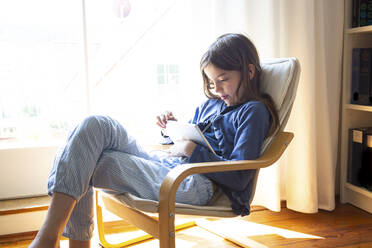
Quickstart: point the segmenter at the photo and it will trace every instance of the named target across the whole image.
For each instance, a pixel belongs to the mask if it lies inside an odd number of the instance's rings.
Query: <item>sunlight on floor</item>
[[[194,227],[185,229],[176,233],[176,241],[177,247],[186,248],[193,248],[198,247],[209,248],[213,248],[217,247],[222,248],[231,248],[236,246],[218,236],[198,227]],[[140,233],[138,232],[133,232],[126,237],[127,233],[115,234],[109,234],[107,238],[113,243],[118,243],[123,241],[130,236],[135,236],[134,233]],[[130,247],[137,248],[151,248],[159,246],[159,241],[156,239],[151,239],[142,243],[138,243]]]
[[[69,247],[68,242],[68,240],[61,240],[60,243],[60,248],[68,248]]]
[[[312,235],[280,228],[270,226],[247,221],[243,220],[235,219],[221,219],[223,220],[211,221],[206,221],[202,220],[197,222],[197,226],[204,226],[225,234],[227,235],[231,234],[232,237],[236,236],[249,237],[256,236],[273,235],[277,235],[289,239],[299,238],[306,239],[324,239],[323,237]]]
[[[192,220],[196,222],[198,226],[182,230],[177,232],[176,237],[177,247],[187,248],[198,247],[226,247],[224,248],[239,247],[232,243],[243,245],[250,247],[266,247],[268,239],[272,240],[279,239],[324,239],[323,237],[295,231],[252,222],[235,218],[233,219],[215,219],[210,221],[206,219],[202,218],[181,217],[176,219],[176,224],[185,223]],[[133,227],[127,226],[110,227],[110,233],[106,235],[107,242],[115,244],[122,242],[146,234],[146,233]],[[158,247],[159,243],[158,239],[149,239],[141,243],[130,246],[134,248],[141,248]],[[91,243],[93,248],[99,248],[98,233],[95,232]],[[109,213],[104,213],[106,221],[115,221],[121,219]],[[68,248],[68,240],[62,240],[60,248]]]
[[[209,221],[202,219],[196,220],[198,226],[182,230],[177,232],[176,239],[177,246],[182,248],[201,247],[238,247],[226,240],[229,240],[237,244],[244,245],[251,247],[265,247],[264,242],[267,238],[274,239],[324,239],[323,237],[271,226],[237,219],[224,219]],[[118,243],[145,234],[144,232],[133,229],[124,232],[112,233],[105,236],[110,243]],[[150,239],[144,242],[134,245],[131,247],[140,248],[157,247],[159,244],[157,239]],[[98,247],[100,246],[94,246],[99,243],[97,235],[95,235],[92,241],[92,248]],[[67,241],[61,241],[61,248],[68,247]]]

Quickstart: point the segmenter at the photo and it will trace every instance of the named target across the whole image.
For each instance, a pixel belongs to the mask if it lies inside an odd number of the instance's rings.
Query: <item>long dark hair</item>
[[[209,80],[204,71],[205,67],[211,64],[219,68],[224,70],[239,71],[241,74],[241,80],[236,93],[238,93],[241,86],[243,94],[240,100],[243,102],[254,100],[262,101],[266,105],[271,117],[271,126],[268,135],[272,134],[278,129],[279,123],[278,111],[270,95],[260,92],[260,76],[262,72],[260,61],[257,50],[252,41],[242,34],[237,34],[229,33],[221,36],[213,43],[202,57],[200,64],[200,69],[202,74],[204,86],[204,94],[211,99],[218,99],[219,97],[212,92],[209,85]],[[249,65],[252,64],[255,68],[254,77],[250,80]]]

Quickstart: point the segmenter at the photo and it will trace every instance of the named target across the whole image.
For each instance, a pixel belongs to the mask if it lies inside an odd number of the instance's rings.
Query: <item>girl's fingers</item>
[[[174,117],[172,112],[168,111],[166,112],[164,113],[166,114],[162,114],[156,117],[157,121],[156,123],[159,127],[164,128],[165,128],[168,120],[176,120],[174,121],[178,120]]]
[[[168,111],[170,112],[167,112],[167,116],[168,120],[175,120],[176,121],[177,120],[174,116],[172,112]]]
[[[159,127],[164,128],[165,128],[165,125],[162,120],[160,116],[158,116],[156,117],[157,121],[156,123]]]

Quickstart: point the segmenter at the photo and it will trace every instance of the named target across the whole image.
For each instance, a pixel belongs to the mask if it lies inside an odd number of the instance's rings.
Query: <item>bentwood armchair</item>
[[[181,182],[189,175],[211,172],[216,172],[253,169],[257,169],[251,200],[252,201],[259,171],[259,169],[267,167],[276,162],[284,152],[295,135],[292,133],[283,131],[290,115],[294,101],[299,80],[300,70],[300,66],[297,58],[280,58],[266,61],[261,64],[263,71],[261,81],[261,91],[265,92],[272,96],[279,112],[280,129],[275,134],[265,140],[263,144],[261,155],[258,159],[254,160],[219,162],[214,162],[187,164],[174,168],[166,177],[161,186],[158,202],[146,199],[141,199],[128,193],[120,194],[108,194],[96,189],[97,224],[99,236],[101,244],[105,247],[122,247],[153,237],[159,239],[160,248],[166,248],[175,247],[175,231],[178,229],[196,225],[194,221],[180,226],[175,226],[175,215],[179,214],[211,217],[236,217],[230,206],[228,198],[222,193],[215,195],[215,199],[205,206],[196,206],[192,205],[175,203],[176,192]],[[106,209],[149,234],[136,239],[130,240],[117,244],[111,244],[106,241],[102,217],[102,208]],[[158,215],[156,219],[152,216],[154,213]]]

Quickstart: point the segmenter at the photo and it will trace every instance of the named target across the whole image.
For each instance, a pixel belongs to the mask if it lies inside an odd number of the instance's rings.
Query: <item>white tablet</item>
[[[174,142],[182,140],[190,140],[196,143],[204,146],[207,147],[215,154],[214,150],[213,149],[203,134],[198,126],[199,125],[182,122],[174,121],[168,121],[166,127],[165,132],[171,139]]]

